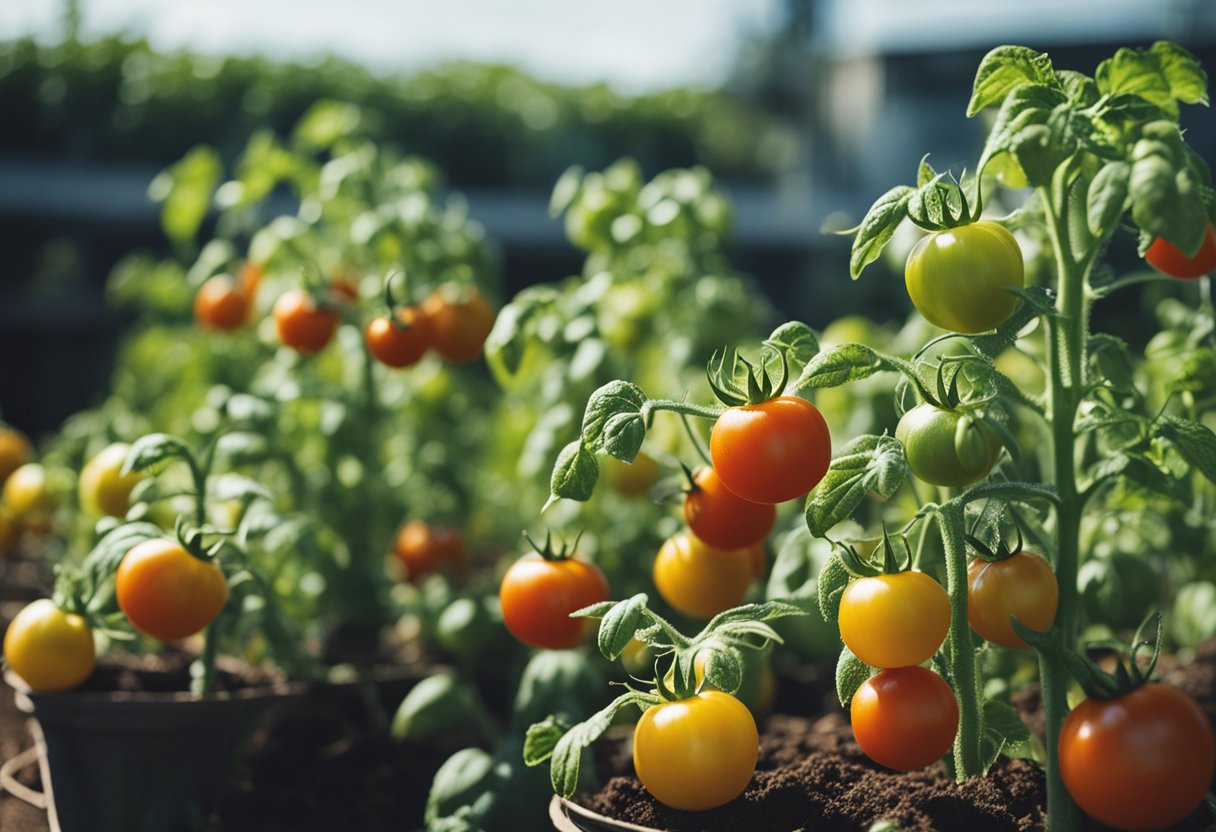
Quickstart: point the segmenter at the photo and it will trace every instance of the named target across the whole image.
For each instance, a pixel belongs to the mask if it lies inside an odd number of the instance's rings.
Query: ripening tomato
[[[241,293],[247,298],[251,307],[256,296],[264,275],[263,268],[246,260],[240,267],[237,278],[237,286]]]
[[[15,429],[0,427],[0,483],[4,482],[17,469],[31,461],[33,454],[30,444],[26,438]]]
[[[708,545],[689,532],[683,531],[669,538],[662,546],[653,564],[652,572],[655,585],[663,599],[676,610],[690,617],[707,619],[742,602],[753,577],[753,556],[748,549],[722,550]]]
[[[194,307],[195,318],[200,328],[230,331],[243,327],[247,322],[251,306],[250,299],[234,282],[226,273],[210,277],[200,288],[195,296]]]
[[[1008,285],[1024,287],[1024,264],[1021,249],[1014,236],[996,222],[982,220],[971,224],[934,232],[919,240],[909,254],[905,269],[906,286],[911,300],[926,320],[941,328],[966,334],[976,334],[994,329],[1009,318],[1019,303],[1018,297],[1002,288]]]
[[[685,519],[690,530],[700,539],[711,546],[722,549],[746,548],[763,541],[776,522],[776,507],[772,504],[750,502],[737,496],[725,488],[713,467],[702,467],[694,473],[692,486],[686,495],[683,506]]]
[[[950,487],[961,487],[976,482],[989,474],[999,458],[1002,448],[1000,439],[994,430],[984,422],[960,411],[942,409],[928,403],[924,403],[904,413],[897,426],[896,437],[904,446],[908,464],[913,474],[926,483]]]
[[[1167,275],[1178,278],[1196,278],[1216,270],[1216,230],[1210,222],[1207,227],[1201,247],[1193,257],[1187,257],[1175,246],[1164,238],[1156,238],[1145,253],[1145,260],[1155,269]]]
[[[594,625],[591,620],[571,618],[569,613],[609,599],[609,588],[606,578],[596,565],[570,557],[558,560],[546,560],[536,553],[517,560],[507,571],[502,580],[499,596],[504,623],[512,634],[523,643],[533,647],[549,649],[567,649],[577,646]]]
[[[1024,649],[1028,646],[1013,629],[1010,617],[1037,633],[1046,631],[1054,620],[1058,599],[1058,586],[1054,572],[1044,558],[1030,552],[1023,551],[1003,560],[989,563],[977,557],[968,567],[968,618],[972,629],[987,641],[1014,649]]]
[[[79,477],[79,494],[81,506],[90,514],[96,516],[106,515],[123,518],[129,509],[129,499],[131,491],[140,479],[140,474],[134,471],[120,476],[120,471],[132,446],[125,443],[113,443],[101,451],[84,466]]]
[[[936,762],[950,750],[958,729],[959,711],[955,695],[943,678],[931,670],[916,665],[882,670],[863,683],[854,694],[850,704],[851,721],[854,735],[863,752],[876,762],[889,768],[904,771],[922,768]]]
[[[408,522],[399,530],[395,542],[395,554],[404,567],[408,579],[413,580],[437,569],[459,569],[463,567],[465,552],[464,539],[456,528],[443,526],[433,526],[424,521],[416,520]]]
[[[395,322],[387,317],[375,317],[365,327],[365,338],[368,349],[380,362],[390,367],[399,368],[411,366],[420,360],[431,344],[431,326],[428,318],[414,307],[398,309]]]
[[[660,467],[653,458],[644,453],[638,453],[632,463],[626,463],[609,455],[604,462],[604,471],[608,486],[624,497],[642,497],[648,494],[649,489],[657,482],[660,474]]]
[[[36,521],[44,520],[54,507],[54,497],[47,487],[46,472],[42,465],[35,463],[27,463],[15,470],[5,481],[3,491],[3,502],[11,513],[22,520],[30,519]]]
[[[349,304],[357,304],[360,299],[356,274],[351,271],[343,270],[335,274],[330,283],[330,291],[333,296],[340,301]]]
[[[633,757],[638,779],[656,800],[675,809],[701,811],[725,804],[743,792],[751,781],[759,752],[759,737],[752,713],[736,697],[717,691],[704,691],[690,698],[654,705],[645,711],[635,727]]]
[[[273,312],[279,337],[282,343],[305,355],[314,354],[326,346],[332,338],[339,322],[339,315],[332,308],[318,305],[313,296],[303,289],[292,289],[280,296],[274,305]]]
[[[41,599],[28,604],[11,621],[3,639],[4,656],[10,668],[36,692],[64,691],[78,686],[91,674],[95,664],[95,651],[92,631],[82,616],[61,611],[50,599]]]
[[[799,397],[781,396],[762,403],[728,408],[717,420],[711,432],[710,448],[713,467],[725,488],[738,497],[751,502],[776,504],[804,496],[824,477],[830,463],[831,441],[827,423],[814,405]]]
[[[1059,738],[1060,772],[1069,794],[1085,812],[1105,825],[1130,832],[1163,829],[1184,820],[1203,800],[1212,778],[1216,747],[1210,722],[1201,707],[1188,695],[1174,688],[1149,682],[1121,696],[1108,700],[1086,699],[1066,717]]]
[[[476,359],[482,352],[483,346],[494,324],[495,313],[481,294],[473,288],[464,299],[458,298],[454,290],[442,289],[427,297],[422,306],[423,314],[430,320],[432,332],[432,348],[446,360],[453,363],[467,363]]]
[[[5,510],[0,507],[0,559],[5,557],[15,549],[21,530],[18,521]]]
[[[920,664],[933,656],[948,634],[951,617],[950,601],[945,589],[929,575],[915,570],[856,579],[849,584],[841,598],[838,616],[839,629],[843,641],[860,660],[873,667],[892,668]]]
[[[198,559],[173,540],[159,538],[142,541],[126,553],[116,572],[116,595],[119,606],[134,628],[161,641],[172,641],[185,638],[201,631],[217,617],[227,602],[227,586],[225,576],[216,564]]]

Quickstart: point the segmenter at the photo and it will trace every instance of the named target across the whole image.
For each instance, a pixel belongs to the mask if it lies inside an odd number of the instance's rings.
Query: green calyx
[[[523,536],[535,553],[540,555],[546,562],[558,562],[570,559],[574,556],[578,543],[581,538],[581,530],[572,542],[566,541],[555,545],[551,531],[547,530],[543,545],[538,544],[527,531],[523,531]]]
[[[1113,673],[1103,670],[1087,656],[1066,649],[1064,658],[1069,671],[1076,679],[1088,697],[1099,699],[1115,699],[1130,692],[1150,681],[1159,659],[1161,643],[1161,613],[1157,611],[1148,616],[1137,630],[1129,646],[1115,640],[1091,643],[1089,647],[1113,651],[1115,664]],[[1151,651],[1147,661],[1142,668],[1139,658],[1141,651],[1147,650]],[[1151,626],[1152,638],[1146,637],[1146,630]]]
[[[1005,538],[998,536],[995,542],[990,545],[985,543],[975,536],[970,534],[965,536],[966,543],[975,551],[977,556],[986,562],[993,563],[1009,559],[1023,550],[1024,541],[1021,526],[1015,520],[1015,526],[1017,537],[1017,542],[1013,547],[1009,547]]]
[[[741,357],[736,349],[715,351],[707,366],[707,379],[717,399],[728,406],[756,405],[769,400],[782,393],[788,379],[788,359],[784,350],[767,344],[758,366]],[[779,370],[775,376],[769,373],[768,365],[775,360],[779,362]],[[740,365],[745,379],[743,383],[738,380]]]
[[[864,559],[852,544],[834,543],[835,550],[847,571],[856,577],[872,577],[895,574],[911,569],[912,561],[911,549],[905,537],[901,534],[898,539],[902,545],[903,553],[901,557],[897,552],[895,543],[891,538],[884,522],[882,539],[870,557]]]

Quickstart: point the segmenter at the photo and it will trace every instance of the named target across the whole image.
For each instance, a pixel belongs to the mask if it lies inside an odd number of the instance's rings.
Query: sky
[[[303,60],[333,52],[381,71],[408,71],[449,58],[512,63],[548,79],[577,83],[606,80],[624,90],[638,91],[682,84],[712,85],[726,76],[741,34],[771,26],[780,10],[780,0],[613,0],[605,4],[564,0],[342,0],[81,0],[84,36],[128,32],[147,35],[155,47],[227,54],[261,53]],[[33,34],[53,43],[60,30],[63,0],[0,0],[0,39]]]

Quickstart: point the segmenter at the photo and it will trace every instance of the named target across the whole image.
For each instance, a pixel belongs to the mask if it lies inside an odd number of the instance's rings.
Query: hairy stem
[[[955,692],[959,707],[959,726],[954,745],[955,776],[960,780],[983,775],[980,748],[982,724],[974,651],[968,617],[968,588],[964,504],[956,500],[945,503],[938,512],[937,519],[942,534],[947,572],[947,588],[951,605],[951,621],[947,641]]]

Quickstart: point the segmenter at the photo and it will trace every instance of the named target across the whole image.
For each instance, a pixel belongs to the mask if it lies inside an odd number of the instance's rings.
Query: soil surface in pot
[[[669,809],[651,798],[634,775],[627,741],[603,742],[596,753],[600,771],[609,777],[599,793],[579,796],[578,802],[598,813],[633,824],[676,832],[836,832],[858,832],[883,819],[894,821],[902,832],[1019,832],[1041,828],[1046,796],[1044,774],[1030,763],[1000,759],[988,777],[956,785],[941,764],[917,772],[895,773],[870,761],[856,744],[844,713],[835,712],[815,719],[776,715],[764,727],[756,776],[745,793],[724,807],[697,813]],[[1161,678],[1195,697],[1216,724],[1216,642],[1208,642],[1191,663],[1179,668],[1172,660],[1163,662]],[[1216,813],[1204,803],[1183,823],[1171,828],[1177,832],[1210,832],[1216,828]],[[1018,705],[1028,723],[1042,731],[1036,690],[1019,697]],[[1101,828],[1083,818],[1080,828],[1093,831]]]

